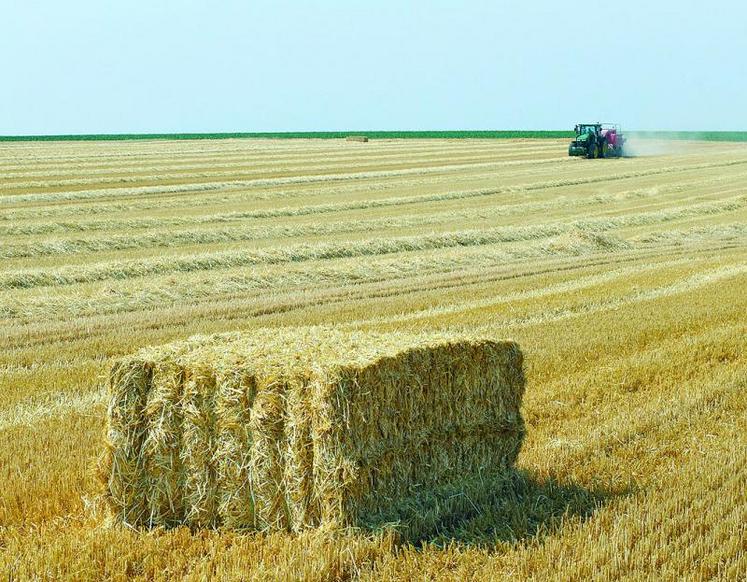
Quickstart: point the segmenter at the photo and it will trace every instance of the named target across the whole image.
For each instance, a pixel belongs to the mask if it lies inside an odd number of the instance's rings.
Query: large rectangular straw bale
[[[462,483],[486,482],[509,469],[518,454],[524,430],[519,410],[524,387],[521,352],[515,343],[443,334],[364,333],[322,327],[263,330],[248,333],[198,337],[160,348],[150,348],[113,364],[110,375],[108,497],[115,519],[136,526],[177,525],[296,531],[315,526],[370,526],[406,516],[409,508],[418,507],[421,513],[437,511],[439,495],[458,495]]]

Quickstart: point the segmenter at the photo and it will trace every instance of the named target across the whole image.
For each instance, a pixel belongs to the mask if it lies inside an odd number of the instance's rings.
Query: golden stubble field
[[[371,142],[227,140],[223,141],[0,143],[0,574],[11,579],[50,578],[395,579],[744,579],[747,570],[747,144],[694,143],[659,149],[659,156],[592,161],[567,158],[565,140],[384,140]],[[523,408],[528,430],[514,479],[468,514],[456,516],[414,547],[389,534],[291,535],[178,530],[145,533],[105,527],[94,474],[106,414],[101,379],[110,357],[198,333],[320,323],[364,330],[454,330],[519,340],[526,357],[527,390]]]

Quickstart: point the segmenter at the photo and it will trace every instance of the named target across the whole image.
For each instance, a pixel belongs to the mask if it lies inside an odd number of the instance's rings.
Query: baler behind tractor
[[[614,157],[619,157],[623,155],[623,148],[625,139],[618,124],[607,124],[595,123],[593,124],[577,124],[574,129],[576,136],[569,146],[569,156],[582,156],[590,159]]]

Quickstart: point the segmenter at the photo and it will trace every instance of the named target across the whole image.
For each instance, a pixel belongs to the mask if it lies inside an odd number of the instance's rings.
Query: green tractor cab
[[[619,157],[623,155],[624,138],[620,129],[619,125],[596,123],[592,124],[577,124],[574,129],[576,136],[569,146],[569,156],[585,157],[589,159],[612,157]]]

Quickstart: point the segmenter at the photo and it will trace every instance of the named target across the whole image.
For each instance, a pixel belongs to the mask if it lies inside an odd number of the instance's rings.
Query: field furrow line
[[[227,182],[209,182],[184,185],[177,184],[173,185],[175,191],[191,192],[209,190],[221,190],[227,186],[239,188],[266,187],[296,184],[331,183],[341,181],[369,179],[374,178],[378,179],[414,175],[425,175],[442,172],[455,172],[461,170],[490,167],[500,168],[510,163],[493,163],[457,165],[432,167],[427,169],[413,168],[394,171],[347,173],[306,176],[293,176],[248,180],[234,180]],[[624,179],[716,168],[729,167],[747,164],[747,160],[740,159],[720,162],[659,168],[584,178],[574,178],[524,186],[523,190],[528,191],[563,186],[615,181]],[[61,191],[49,193],[31,193],[0,196],[0,205],[15,204],[22,202],[87,199],[111,197],[117,190],[113,189],[79,191]],[[521,164],[538,164],[542,161],[521,161]],[[64,185],[50,184],[44,187],[56,187]],[[79,185],[96,184],[94,180]],[[512,166],[520,163],[511,161]],[[556,159],[548,162],[559,163]],[[151,186],[145,186],[141,188],[154,188]]]
[[[343,167],[339,173],[299,175],[291,169],[284,173],[281,169],[277,173],[289,174],[274,177],[237,180],[230,180],[229,184],[239,182],[246,186],[265,186],[322,182],[325,183],[346,180],[354,180],[454,172],[482,168],[493,168],[498,169],[509,166],[535,165],[543,163],[568,164],[566,158],[554,158],[547,160],[520,160],[497,162],[493,161],[472,163],[452,164],[444,163],[437,165],[422,167],[409,167],[387,170],[370,170],[355,172],[349,172]],[[36,194],[10,194],[14,190],[63,188],[67,186],[80,186],[148,182],[182,181],[197,178],[221,178],[246,177],[256,175],[266,175],[267,171],[224,171],[222,172],[204,172],[197,174],[178,173],[131,177],[101,178],[97,179],[85,178],[44,181],[16,182],[2,185],[0,201],[22,199]],[[209,185],[214,182],[205,180]],[[340,167],[335,164],[332,168]]]
[[[226,223],[274,217],[257,216],[256,210],[182,216],[170,216],[64,221],[41,221],[29,211],[29,217],[37,218],[36,222],[21,222],[23,217],[15,213],[0,217],[0,221],[12,219],[14,224],[0,224],[0,236],[22,236],[35,235],[145,229]],[[565,193],[560,193],[549,200],[522,202],[499,202],[494,205],[473,210],[455,211],[454,216],[466,218],[488,216],[511,216],[555,209],[567,210],[645,200],[660,204],[671,203],[665,195],[686,192],[695,186],[705,190],[697,197],[714,195],[705,188],[722,183],[722,177],[713,180],[690,183],[679,183],[668,186],[637,188],[614,193],[572,197]],[[478,199],[483,191],[487,198],[493,190],[485,189],[472,191],[462,191],[468,199],[473,192]],[[744,192],[742,187],[719,190],[717,196],[733,192]],[[418,216],[444,214],[435,207],[427,213],[421,212]],[[285,197],[307,196],[314,193],[287,192]],[[453,197],[443,201],[459,199],[459,191],[441,193]],[[341,191],[326,191],[327,195],[335,192],[345,194],[353,192],[347,189]],[[396,197],[408,204],[411,197]],[[110,209],[112,213],[121,209],[118,205]],[[349,209],[341,208],[340,213]]]
[[[581,265],[574,256],[563,259],[547,258],[522,268],[519,264],[514,271],[501,261],[490,262],[490,257],[479,260],[476,266],[458,265],[433,259],[430,263],[419,261],[414,269],[404,270],[400,260],[386,259],[381,271],[367,277],[361,272],[352,285],[343,277],[351,266],[341,265],[337,268],[338,278],[328,277],[327,286],[303,284],[294,289],[288,278],[272,280],[265,274],[264,280],[271,288],[283,289],[283,293],[267,296],[264,292],[259,295],[248,295],[249,288],[241,285],[244,279],[232,279],[232,290],[229,294],[212,287],[213,294],[206,291],[188,296],[172,287],[171,301],[191,300],[189,318],[215,318],[230,305],[235,313],[235,318],[247,320],[255,317],[303,310],[323,305],[346,304],[376,299],[415,297],[428,293],[453,291],[457,289],[523,280],[529,285],[533,277],[565,274],[629,264],[652,263],[664,268],[672,261],[693,262],[702,254],[711,255],[726,249],[703,246],[699,253],[678,247],[659,248],[655,251],[586,256]],[[56,327],[48,321],[33,321],[23,324],[6,322],[7,335],[0,339],[5,350],[47,344],[51,342],[70,342],[101,333],[108,333],[113,326],[142,331],[151,324],[138,321],[143,312],[134,310],[118,310],[116,317],[103,318],[96,315],[78,315],[66,308],[74,300],[70,297],[54,299],[46,295],[38,300],[37,307],[59,313],[67,312],[78,318]],[[174,319],[180,307],[170,303],[160,306],[148,305],[149,314],[176,325],[185,324],[185,318]],[[34,300],[27,297],[17,297],[17,291],[12,291],[17,300],[28,310]],[[184,281],[185,285],[192,290],[201,286],[200,282]],[[289,275],[298,281],[301,271]],[[6,296],[0,304],[11,305]]]

